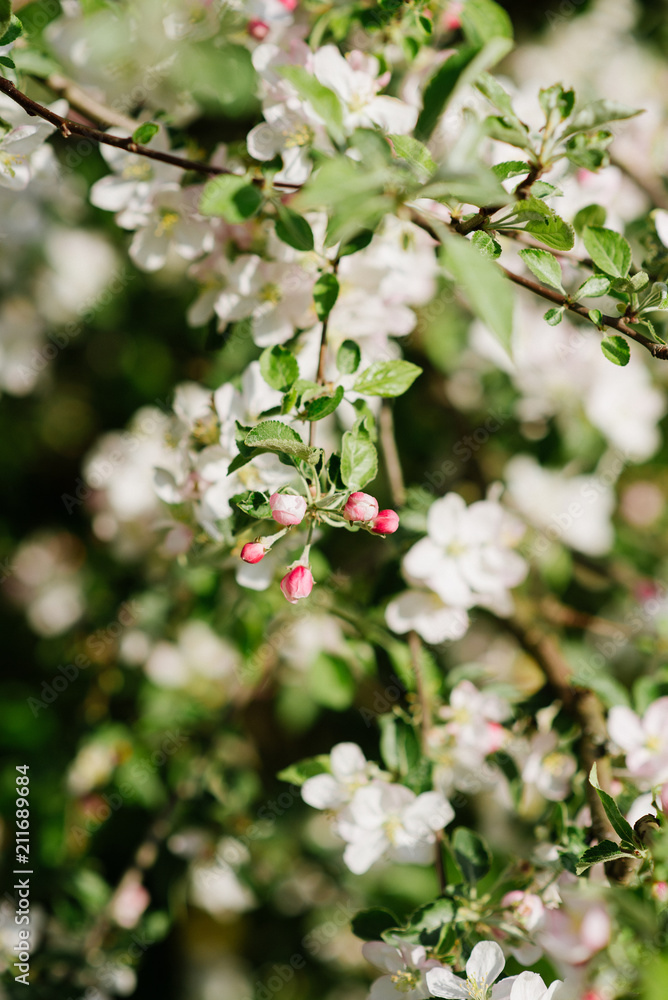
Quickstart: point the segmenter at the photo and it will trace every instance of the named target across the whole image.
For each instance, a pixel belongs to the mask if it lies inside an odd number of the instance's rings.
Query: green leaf
[[[259,360],[261,374],[269,386],[281,392],[287,392],[299,377],[299,367],[295,356],[288,350],[279,345],[267,348],[262,352]]]
[[[366,229],[361,229],[357,235],[345,243],[340,246],[338,253],[339,258],[358,252],[368,246],[372,239],[374,234],[372,230]]]
[[[594,762],[589,777],[590,784],[597,790],[607,816],[613,828],[620,838],[623,843],[634,845],[634,833],[632,828],[628,822],[621,813],[613,797],[603,790],[602,790],[598,781],[597,770],[597,766]]]
[[[483,127],[486,134],[495,139],[529,152],[533,152],[533,144],[527,129],[518,119],[505,116],[492,116],[486,118],[483,123]]]
[[[249,184],[246,178],[233,175],[220,175],[207,182],[200,200],[199,209],[202,214],[208,216],[218,216],[233,224],[240,224],[257,212],[263,201],[262,193],[255,185]]]
[[[330,773],[330,764],[329,755],[323,754],[305,759],[297,763],[293,764],[277,773],[279,780],[287,782],[294,785],[301,786],[309,778],[322,773]]]
[[[606,217],[606,209],[601,205],[593,204],[585,207],[576,213],[573,222],[573,226],[580,237],[585,227],[600,227],[604,225]]]
[[[455,918],[455,907],[452,900],[445,898],[439,898],[417,909],[410,917],[408,926],[395,936],[405,939],[413,940],[427,948],[436,948],[444,935],[450,928]],[[390,935],[388,933],[383,939],[387,941]]]
[[[609,156],[606,149],[611,143],[613,136],[611,132],[603,130],[592,134],[578,134],[570,138],[565,145],[566,155],[570,162],[578,166],[591,171],[596,171],[609,162]]]
[[[605,862],[624,857],[630,857],[635,858],[634,855],[620,849],[620,845],[608,840],[604,840],[593,846],[585,850],[576,864],[576,874],[581,875],[591,866],[601,862]]]
[[[10,57],[6,56],[0,56],[0,64],[8,68],[12,69],[16,69],[14,61]]]
[[[276,420],[268,420],[260,423],[251,429],[244,439],[244,444],[249,447],[256,447],[266,451],[282,453],[307,461],[315,461],[320,449],[310,447],[305,444],[297,432],[286,424]]]
[[[419,116],[414,132],[416,138],[423,142],[429,139],[449,101],[460,87],[473,82],[478,76],[505,56],[513,46],[509,38],[492,37],[483,46],[482,42],[459,49],[444,62],[428,82],[423,95],[423,108]]]
[[[531,248],[520,250],[519,255],[532,272],[543,282],[559,291],[564,292],[561,267],[557,259],[549,252]]]
[[[497,227],[501,232],[509,223],[514,226],[516,222],[524,223],[524,231],[530,233],[538,240],[553,249],[560,250],[571,250],[574,244],[574,233],[572,227],[567,223],[539,198],[530,197],[516,203],[512,208],[512,214],[509,220],[505,218]]]
[[[625,366],[629,363],[630,357],[630,347],[628,342],[622,335],[610,335],[602,340],[601,345],[601,349],[606,358],[615,364],[621,366]]]
[[[453,277],[459,290],[465,297],[472,311],[486,324],[506,350],[510,350],[512,331],[513,296],[510,284],[493,262],[484,258],[467,240],[453,236],[444,240],[441,253],[445,265]]]
[[[610,280],[600,275],[593,275],[584,282],[578,289],[575,296],[576,301],[585,298],[599,297],[608,293],[610,289]]]
[[[158,124],[151,122],[146,122],[139,126],[133,133],[132,140],[139,145],[147,145],[153,137],[159,132],[160,128]]]
[[[373,907],[359,912],[352,918],[351,927],[354,934],[359,938],[366,941],[379,941],[384,932],[398,926],[399,920],[388,910],[378,907]]]
[[[343,113],[342,106],[336,94],[330,89],[321,84],[314,76],[301,66],[291,65],[283,65],[277,68],[277,72],[291,83],[295,88],[300,96],[309,103],[318,116],[323,120],[335,142],[340,142],[344,139],[343,124]]]
[[[565,307],[555,307],[547,310],[543,317],[543,318],[549,325],[554,326],[558,325],[562,319],[565,311]]]
[[[485,257],[493,260],[497,258],[501,255],[502,251],[501,245],[487,233],[480,230],[473,233],[471,239],[472,245]]]
[[[4,46],[10,44],[20,36],[23,30],[21,22],[16,15],[12,14],[10,20],[9,26],[4,31],[4,32],[0,38],[0,46]],[[2,15],[2,7],[0,4],[0,18]],[[0,31],[3,31],[3,26],[0,22]]]
[[[333,273],[325,272],[318,279],[314,287],[313,294],[315,306],[315,310],[319,320],[324,321],[329,315],[337,300],[339,292],[339,283],[337,277]]]
[[[308,691],[317,703],[331,709],[340,711],[349,707],[353,702],[356,691],[356,682],[351,673],[349,664],[343,657],[333,654],[321,652],[310,665],[307,680]]]
[[[419,763],[421,755],[420,744],[416,734],[414,728],[402,719],[393,715],[384,715],[379,718],[379,724],[381,732],[380,741],[380,750],[382,759],[386,767],[392,772],[404,777]]]
[[[337,369],[342,374],[352,374],[356,372],[359,366],[361,358],[361,353],[358,344],[352,340],[345,340],[338,349],[336,360]]]
[[[361,427],[354,430],[345,432],[343,436],[341,459],[341,476],[345,484],[352,491],[357,491],[377,476],[378,462],[377,452],[368,432]]]
[[[276,234],[281,241],[300,251],[310,251],[314,249],[314,236],[310,225],[306,219],[290,208],[278,203],[276,207],[278,216],[275,225]]]
[[[354,391],[366,395],[389,397],[395,397],[404,394],[423,370],[419,366],[403,360],[398,360],[387,362],[376,362],[363,371],[352,386]]]
[[[591,103],[577,112],[562,134],[562,138],[584,131],[590,131],[612,121],[626,119],[636,116],[643,111],[631,108],[616,102],[603,99]]]
[[[395,155],[409,164],[421,180],[425,180],[435,172],[437,167],[427,147],[417,139],[410,136],[392,134],[387,137],[391,142]]]
[[[575,94],[573,90],[564,90],[561,84],[555,84],[548,88],[539,90],[539,103],[547,119],[549,119],[554,111],[558,112],[559,119],[563,120],[569,117],[573,110],[575,99]]]
[[[531,195],[539,198],[543,198],[563,195],[563,191],[554,185],[542,180],[537,180],[531,185],[530,189]]]
[[[512,22],[507,12],[493,0],[467,0],[459,13],[462,29],[467,40],[471,44],[480,45],[491,39],[502,38],[513,40]]]
[[[11,0],[0,0],[0,35],[4,36],[10,28],[12,17]]]
[[[602,327],[602,314],[600,310],[593,309],[588,311],[588,315],[591,321],[598,327]]]
[[[259,519],[271,518],[271,508],[267,497],[261,492],[254,491],[249,494],[245,500],[240,501],[236,501],[236,505],[243,511],[252,517]]]
[[[530,170],[530,165],[523,161],[506,161],[495,165],[491,168],[498,178],[502,181],[514,176],[523,175],[527,175]]]
[[[475,86],[490,102],[495,108],[501,112],[504,116],[518,124],[522,124],[516,114],[513,107],[511,97],[505,89],[494,76],[484,71],[476,82]],[[495,171],[499,168],[506,166],[508,164],[500,164],[493,168]],[[529,168],[526,164],[519,164],[525,167],[527,172]]]
[[[596,265],[606,274],[613,277],[622,278],[626,277],[630,269],[632,261],[631,249],[626,239],[616,231],[600,227],[586,226],[583,231],[583,240],[587,251]]]
[[[464,827],[459,827],[454,832],[452,839],[452,848],[458,865],[467,881],[474,885],[489,872],[491,865],[491,858],[487,846],[481,837],[473,831]]]
[[[329,395],[323,395],[308,402],[305,407],[305,415],[307,420],[312,421],[317,421],[329,415],[335,411],[343,398],[344,392],[343,386],[338,386],[333,394]]]

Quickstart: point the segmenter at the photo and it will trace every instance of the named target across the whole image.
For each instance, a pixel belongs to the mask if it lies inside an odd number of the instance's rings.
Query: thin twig
[[[39,117],[55,126],[64,138],[68,139],[73,135],[82,137],[98,143],[112,146],[137,155],[169,164],[184,170],[188,170],[211,176],[232,174],[231,170],[205,162],[182,157],[138,144],[130,137],[118,137],[68,118],[64,118],[25,95],[8,80],[0,76],[0,92],[4,93],[25,110],[30,116]],[[274,187],[295,190],[295,185],[273,181]],[[262,177],[252,178],[251,183],[261,186],[265,183]]]
[[[395,507],[402,507],[405,502],[405,486],[401,464],[395,438],[392,405],[389,401],[384,400],[381,407],[379,422],[380,440],[393,503]]]
[[[501,270],[510,281],[529,290],[558,306],[563,307],[589,320],[589,310],[584,306],[570,300],[567,296],[551,290],[529,279],[510,271],[499,264]],[[664,360],[668,360],[668,345],[656,343],[630,327],[621,317],[602,315],[601,320],[602,325],[616,330],[645,347],[654,357]]]

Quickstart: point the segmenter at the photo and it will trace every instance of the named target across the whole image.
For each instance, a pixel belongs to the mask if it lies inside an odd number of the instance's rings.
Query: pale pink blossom
[[[373,521],[378,515],[378,501],[372,496],[363,492],[355,492],[350,494],[349,498],[343,508],[343,514],[346,520],[353,522],[366,522]]]
[[[629,772],[634,778],[642,779],[650,786],[668,781],[668,697],[664,696],[652,702],[641,718],[629,708],[625,706],[615,706],[610,710],[608,718],[608,729],[611,740],[626,754],[626,765]]]
[[[301,523],[306,512],[307,503],[304,497],[298,495],[288,494],[276,493],[272,494],[269,501],[273,519],[278,523],[285,526],[291,526]]]
[[[428,958],[424,946],[408,944],[397,939],[396,946],[380,941],[365,942],[362,948],[363,956],[372,964],[386,973],[373,983],[367,1000],[399,1000],[398,994],[404,1000],[422,1000],[430,996],[425,974],[431,969],[444,968],[438,960]]]

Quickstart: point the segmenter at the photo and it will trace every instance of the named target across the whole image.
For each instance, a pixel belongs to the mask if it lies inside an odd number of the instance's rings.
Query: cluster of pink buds
[[[240,554],[242,560],[253,565],[262,560],[271,546],[292,527],[301,523],[307,513],[307,500],[299,494],[274,492],[268,500],[273,520],[282,526],[282,530],[272,535],[244,544]],[[363,492],[355,492],[350,494],[341,512],[346,521],[360,525],[375,534],[384,535],[396,532],[399,522],[398,514],[390,509],[379,511],[378,501],[372,496]],[[308,563],[311,535],[300,560],[290,568],[281,581],[280,587],[287,600],[293,604],[310,595],[315,581]]]
[[[394,510],[390,509],[379,511],[378,501],[371,495],[361,492],[355,492],[350,495],[343,509],[343,515],[347,521],[364,524],[373,533],[382,535],[394,533],[398,529],[399,519],[398,515]]]

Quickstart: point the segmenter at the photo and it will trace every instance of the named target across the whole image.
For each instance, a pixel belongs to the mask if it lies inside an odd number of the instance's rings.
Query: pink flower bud
[[[249,21],[247,26],[248,34],[253,38],[259,41],[264,40],[269,32],[270,28],[267,23],[257,18],[254,18]]]
[[[291,12],[295,10],[297,6],[298,0],[279,0],[282,4],[287,10]]]
[[[343,509],[344,516],[348,521],[355,522],[366,522],[374,520],[378,515],[378,503],[376,499],[370,495],[363,492],[355,492],[350,495]]]
[[[658,901],[662,903],[668,901],[668,884],[664,881],[657,881],[652,884],[651,892],[653,897]]]
[[[251,564],[255,564],[262,560],[267,552],[265,548],[261,543],[255,542],[253,543],[246,543],[243,547],[240,556],[243,561]]]
[[[282,525],[287,526],[299,524],[303,519],[307,506],[305,498],[297,495],[274,493],[270,498],[270,505],[273,517],[276,522]]]
[[[371,525],[372,532],[379,534],[389,534],[393,533],[397,530],[399,523],[399,516],[393,509],[387,509],[379,512]]]
[[[303,565],[297,565],[285,575],[281,581],[280,587],[285,597],[290,603],[295,604],[299,600],[303,598],[308,597],[312,590],[314,582],[310,568]]]

